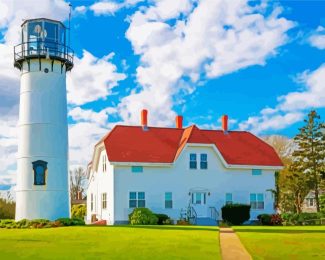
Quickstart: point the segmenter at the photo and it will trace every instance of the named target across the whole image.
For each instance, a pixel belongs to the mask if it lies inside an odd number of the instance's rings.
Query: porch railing
[[[215,220],[218,221],[219,219],[219,213],[215,207],[209,207],[210,211],[210,217]]]
[[[187,215],[189,223],[195,225],[197,224],[197,214],[195,210],[192,206],[189,206],[187,210]]]

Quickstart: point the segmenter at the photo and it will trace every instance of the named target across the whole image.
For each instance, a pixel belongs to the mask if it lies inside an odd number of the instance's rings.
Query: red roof
[[[220,152],[227,164],[234,165],[274,166],[283,166],[279,157],[272,147],[251,133],[243,131],[229,131],[226,133],[221,130],[202,130],[194,125],[183,129],[171,128],[149,127],[146,131],[140,126],[126,126],[116,125],[110,133],[103,138],[108,157],[111,162],[127,162],[150,163],[173,163],[177,158],[187,143],[211,144],[215,145]]]

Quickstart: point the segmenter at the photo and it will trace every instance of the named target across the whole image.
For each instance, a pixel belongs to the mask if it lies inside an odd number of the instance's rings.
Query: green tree
[[[315,194],[316,206],[318,213],[320,210],[320,206],[319,195],[325,156],[325,139],[324,135],[325,125],[320,121],[320,117],[317,112],[313,110],[308,114],[308,118],[304,120],[305,125],[299,129],[299,133],[294,137],[294,141],[295,141],[298,147],[293,153],[293,162],[290,168],[290,171],[295,173],[298,177],[297,181],[299,184],[301,180],[305,181],[310,189],[314,190]]]

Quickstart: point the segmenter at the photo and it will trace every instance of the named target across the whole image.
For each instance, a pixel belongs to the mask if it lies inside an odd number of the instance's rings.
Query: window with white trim
[[[262,175],[262,170],[260,169],[252,169],[252,174],[253,176]]]
[[[192,195],[192,204],[197,205],[205,205],[206,203],[206,193],[204,192],[193,192]]]
[[[129,208],[144,208],[145,206],[145,192],[129,192]]]
[[[102,209],[106,209],[107,207],[107,193],[102,193]]]
[[[106,162],[107,159],[106,154],[103,154],[102,159],[102,164],[103,172],[106,172],[107,167]]]
[[[226,199],[225,197],[226,204],[225,202],[226,205],[231,204],[233,203],[232,194],[233,193],[226,193],[226,197],[225,195]]]
[[[250,196],[250,201],[251,209],[264,209],[264,194],[262,193],[251,193]]]
[[[93,211],[94,207],[94,198],[92,192],[91,195],[91,200],[90,205],[91,203],[90,207],[91,205],[91,211]]]
[[[173,208],[172,193],[173,192],[165,192],[165,206],[166,210],[168,208]]]
[[[132,172],[135,173],[142,173],[143,171],[143,166],[132,166],[131,169]]]
[[[315,205],[315,199],[313,198],[306,198],[306,201],[307,207],[314,207]]]
[[[207,154],[205,153],[201,154],[200,155],[200,169],[208,169],[208,167]]]
[[[197,169],[197,155],[195,153],[191,153],[190,156],[190,165],[189,163],[190,169]]]

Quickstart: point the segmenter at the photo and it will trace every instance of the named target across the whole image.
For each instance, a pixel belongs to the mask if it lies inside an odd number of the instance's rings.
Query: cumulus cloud
[[[54,0],[56,1],[46,0],[41,1],[33,0],[29,1],[9,0],[0,0],[0,31],[3,36],[0,42],[0,105],[0,185],[14,185],[16,178],[16,172],[17,136],[18,109],[19,95],[19,71],[13,68],[13,46],[19,43],[20,37],[20,26],[23,20],[38,17],[47,17],[52,19],[63,20],[67,18],[69,10],[67,3],[62,0]]]
[[[76,57],[74,61],[75,64],[75,68],[72,73],[69,73],[67,78],[68,98],[68,102],[77,105],[81,105],[93,101],[100,99],[105,99],[111,92],[114,87],[118,85],[118,81],[124,80],[127,76],[125,74],[117,72],[116,66],[110,61],[114,55],[114,53],[110,53],[110,54],[101,58],[97,58],[87,51],[85,49],[83,52],[83,57],[79,58]]]
[[[139,110],[144,106],[150,110],[155,123],[170,124],[174,118],[173,106],[182,99],[180,96],[192,93],[200,80],[204,79],[213,78],[242,69],[252,65],[265,65],[266,59],[277,54],[277,48],[287,42],[286,32],[294,26],[293,22],[280,17],[281,9],[277,6],[271,13],[267,15],[265,3],[255,6],[251,6],[248,1],[232,1],[210,0],[195,1],[187,0],[174,1],[170,0],[161,0],[155,2],[151,5],[136,12],[130,19],[130,25],[126,35],[130,41],[136,54],[140,55],[140,64],[137,70],[137,81],[143,88],[139,91],[134,91],[131,95],[124,98],[119,106],[120,113],[124,121],[132,123],[137,122]]]
[[[266,108],[262,110],[258,116],[249,117],[246,121],[240,123],[238,127],[242,130],[249,130],[258,133],[268,130],[280,130],[302,120],[305,114],[304,111],[307,109],[312,109],[325,107],[325,63],[319,67],[319,68],[312,72],[305,71],[299,75],[299,82],[304,85],[304,89],[300,91],[291,92],[278,98],[279,104],[274,108]]]
[[[15,0],[0,0],[0,31],[3,36],[0,42],[0,144],[0,186],[15,184],[16,171],[17,137],[18,107],[19,99],[19,71],[13,68],[13,46],[19,43],[20,39],[20,26],[23,20],[40,17],[45,17],[57,20],[64,21],[68,18],[69,10],[68,3],[63,0],[44,0],[40,1],[36,0],[23,1]],[[98,113],[81,109],[79,105],[100,99],[105,99],[120,80],[124,79],[126,75],[118,73],[115,65],[111,61],[114,53],[99,58],[84,49],[82,57],[75,57],[75,69],[68,76],[67,85],[70,111],[70,115],[76,123],[70,127],[70,138],[71,150],[70,158],[73,158],[73,162],[81,164],[89,160],[89,153],[86,152],[100,136],[107,131],[105,124],[107,119],[106,113],[113,113],[111,108]],[[85,12],[86,7],[77,7],[75,11],[81,13]]]
[[[134,0],[114,1],[105,0],[103,1],[99,1],[89,6],[79,6],[74,9],[78,13],[84,13],[88,10],[92,11],[93,12],[95,16],[102,16],[100,15],[109,16],[113,15],[117,12],[123,8],[128,8],[132,7],[136,5],[140,2],[142,2],[145,0]]]
[[[321,26],[319,26],[315,32],[308,38],[309,42],[312,46],[317,48],[320,49],[325,49],[325,28]]]
[[[106,2],[98,2],[90,6],[90,10],[92,10],[93,11],[95,15],[111,15],[115,13],[115,12],[121,8],[120,5],[114,2],[108,2],[104,1]]]

